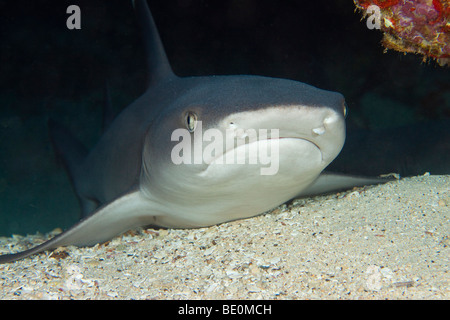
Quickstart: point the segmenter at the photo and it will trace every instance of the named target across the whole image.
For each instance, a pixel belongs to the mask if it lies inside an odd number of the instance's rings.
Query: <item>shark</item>
[[[148,226],[168,228],[199,228],[260,215],[296,197],[316,195],[354,187],[380,183],[386,180],[375,177],[360,177],[323,171],[340,153],[346,138],[345,119],[347,108],[343,94],[324,90],[293,80],[251,75],[178,77],[173,73],[146,0],[134,0],[133,4],[142,33],[147,62],[148,86],[143,94],[114,118],[107,116],[106,129],[94,148],[89,151],[61,125],[50,119],[49,126],[55,149],[63,158],[83,213],[79,222],[46,242],[21,252],[0,255],[0,263],[7,263],[62,246],[89,246],[106,241],[133,228]],[[249,161],[264,151],[274,156],[267,161]],[[263,174],[262,170],[275,163],[270,174]]]

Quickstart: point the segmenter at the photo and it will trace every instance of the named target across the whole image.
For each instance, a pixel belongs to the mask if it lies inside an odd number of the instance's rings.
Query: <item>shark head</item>
[[[170,211],[177,212],[183,211],[187,226],[217,224],[217,219],[225,221],[241,217],[243,212],[251,216],[272,208],[274,203],[281,203],[290,199],[314,182],[322,171],[339,153],[345,141],[345,118],[346,108],[343,96],[339,93],[322,90],[306,84],[289,80],[256,76],[218,76],[203,78],[187,78],[193,85],[169,105],[149,126],[143,149],[143,163],[140,180],[143,193],[170,203]],[[166,213],[160,224],[170,226],[170,213]],[[218,214],[210,215],[213,205],[220,209]]]

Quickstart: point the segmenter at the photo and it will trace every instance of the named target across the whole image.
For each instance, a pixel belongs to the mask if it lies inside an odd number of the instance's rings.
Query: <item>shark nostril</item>
[[[331,115],[325,118],[323,121],[324,126],[333,124],[334,123],[338,121],[339,120],[337,116],[334,114],[332,115]]]
[[[325,127],[324,126],[320,126],[322,127],[319,127],[312,129],[313,134],[317,135],[321,135],[325,133],[326,131]]]

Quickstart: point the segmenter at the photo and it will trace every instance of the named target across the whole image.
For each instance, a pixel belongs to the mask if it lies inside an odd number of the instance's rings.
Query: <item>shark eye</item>
[[[197,115],[193,112],[189,111],[186,113],[185,120],[185,125],[189,132],[194,132],[195,129],[197,125]]]

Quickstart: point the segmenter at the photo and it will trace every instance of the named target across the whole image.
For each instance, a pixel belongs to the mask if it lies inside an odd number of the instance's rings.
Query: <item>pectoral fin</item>
[[[318,179],[298,196],[311,196],[344,190],[353,188],[354,187],[361,187],[367,185],[371,185],[385,183],[396,179],[392,177],[383,178],[375,177],[370,177],[354,176],[350,175],[333,173],[325,172],[320,175]]]
[[[121,233],[133,228],[152,224],[156,215],[154,203],[148,199],[139,191],[133,191],[118,198],[114,201],[101,207],[91,215],[83,219],[66,231],[43,243],[33,248],[20,252],[12,254],[8,254],[0,256],[0,264],[15,261],[43,251],[69,245],[85,246],[92,245],[106,241]]]

